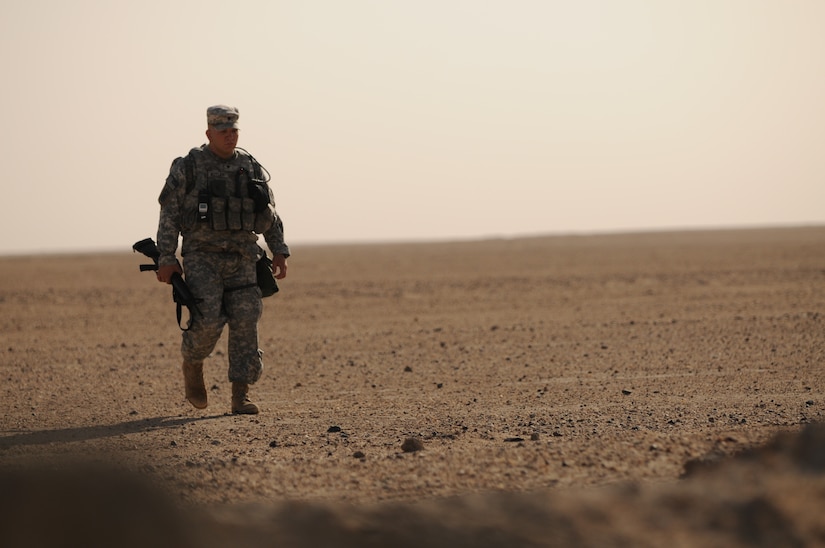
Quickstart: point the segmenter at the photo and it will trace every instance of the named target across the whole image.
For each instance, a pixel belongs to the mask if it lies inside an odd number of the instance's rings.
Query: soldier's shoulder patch
[[[170,176],[173,175],[179,178],[184,174],[185,157],[179,157],[172,161],[170,168]]]
[[[163,188],[158,199],[160,204],[165,204],[168,200],[181,185],[181,182],[185,180],[184,158],[179,157],[174,160],[171,166]]]

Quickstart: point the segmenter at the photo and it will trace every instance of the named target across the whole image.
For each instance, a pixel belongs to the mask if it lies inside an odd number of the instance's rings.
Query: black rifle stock
[[[190,289],[180,274],[176,272],[172,274],[171,283],[173,290],[173,300],[177,305],[177,316],[179,328],[183,329],[180,324],[181,320],[181,305],[185,306],[189,309],[190,317],[189,324],[195,315],[203,317],[203,315],[197,306],[198,300],[192,293]],[[158,262],[160,254],[154,241],[150,237],[133,244],[133,251],[139,252],[153,260],[154,264],[142,264],[139,268],[141,272],[158,270]]]

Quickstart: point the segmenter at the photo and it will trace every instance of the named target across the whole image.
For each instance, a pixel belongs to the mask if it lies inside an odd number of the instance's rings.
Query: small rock
[[[541,438],[540,437],[539,433],[532,433],[530,438],[532,442],[533,441],[537,441]]]
[[[278,447],[278,443],[277,440],[273,440],[269,443],[269,447],[274,448]]]
[[[405,366],[404,371],[405,372],[412,372],[412,368],[409,366]]]
[[[334,433],[341,432],[342,430],[340,426],[330,426],[327,431],[329,433]]]
[[[624,395],[630,395],[632,392],[630,390],[624,389],[622,391],[623,396]]]
[[[365,458],[365,454],[361,451],[357,451],[353,453],[353,457],[358,459],[362,459]]]
[[[524,440],[523,438],[519,437],[509,437],[502,440],[505,442],[523,442]]]
[[[405,439],[401,446],[402,451],[406,453],[419,451],[424,449],[424,445],[422,441],[417,438],[412,437]]]

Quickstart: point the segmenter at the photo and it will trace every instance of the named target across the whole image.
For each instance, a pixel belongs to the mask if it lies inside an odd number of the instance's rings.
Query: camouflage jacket
[[[252,202],[247,190],[247,181],[257,170],[249,154],[236,150],[232,158],[224,160],[210,151],[207,145],[191,149],[188,157],[174,160],[158,201],[161,207],[157,237],[157,245],[160,252],[159,265],[175,265],[179,234],[183,236],[181,255],[199,251],[214,252],[236,252],[256,261],[260,254],[256,231],[262,234],[272,253],[289,256],[289,249],[284,240],[283,224],[276,211],[271,191],[265,184],[265,191],[269,196],[269,203],[263,211],[252,214]],[[199,201],[209,203],[209,218],[201,220],[199,216]],[[219,218],[223,219],[220,225],[212,220]],[[247,222],[247,213],[254,216]],[[235,211],[236,215],[232,217],[229,210]],[[231,221],[226,227],[227,215]]]

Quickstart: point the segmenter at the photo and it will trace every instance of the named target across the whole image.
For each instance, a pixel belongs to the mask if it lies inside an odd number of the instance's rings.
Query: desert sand
[[[444,243],[294,246],[288,276],[277,295],[266,299],[259,333],[266,371],[250,393],[263,412],[255,417],[230,415],[225,333],[205,367],[210,406],[201,412],[184,401],[178,335],[170,288],[137,268],[147,261],[124,244],[124,253],[0,258],[0,398],[0,546],[825,546],[825,315],[825,227],[794,228],[540,237]]]

